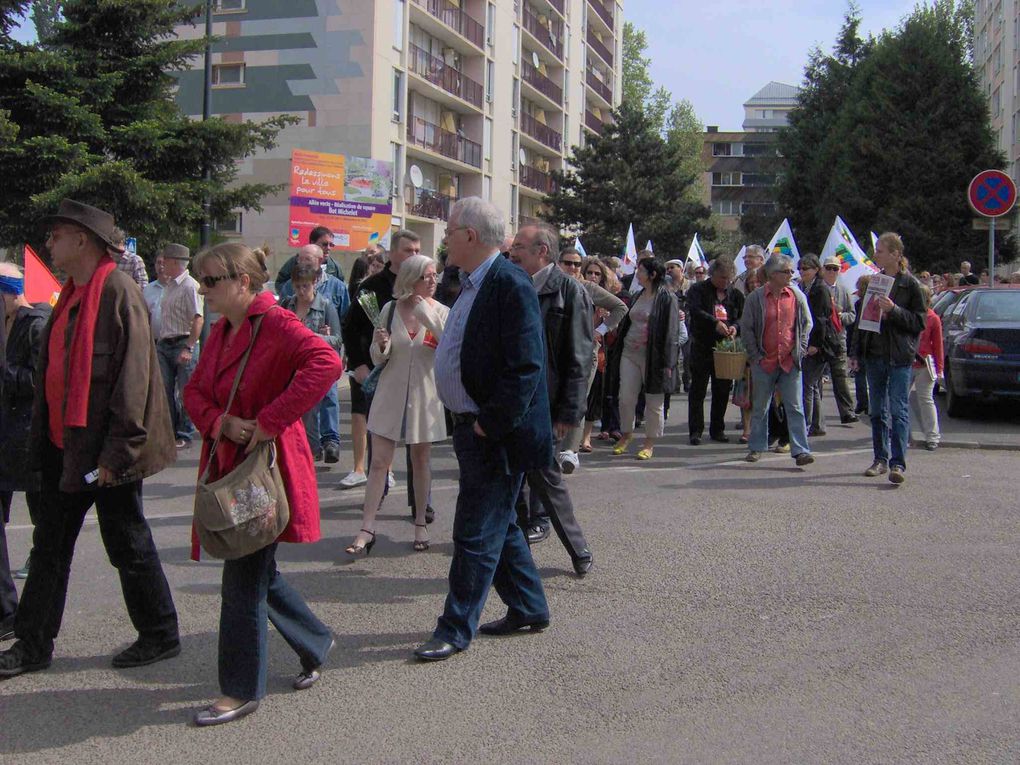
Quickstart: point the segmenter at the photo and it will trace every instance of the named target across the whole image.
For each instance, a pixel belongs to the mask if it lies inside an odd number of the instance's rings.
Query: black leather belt
[[[477,418],[476,413],[451,413],[452,420],[455,426],[462,425],[473,425]]]
[[[183,340],[185,340],[190,336],[187,334],[180,335],[171,337],[163,338],[157,342],[172,344]]]

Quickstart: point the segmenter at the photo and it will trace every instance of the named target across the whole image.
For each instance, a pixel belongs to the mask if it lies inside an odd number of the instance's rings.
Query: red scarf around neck
[[[108,277],[116,268],[116,264],[109,255],[104,255],[86,286],[77,286],[73,279],[68,279],[62,287],[58,301],[53,311],[53,324],[66,311],[78,292],[83,290],[79,301],[80,305],[71,346],[65,349],[68,373],[65,382],[66,395],[63,420],[65,427],[86,427],[91,376],[94,339],[102,290]]]

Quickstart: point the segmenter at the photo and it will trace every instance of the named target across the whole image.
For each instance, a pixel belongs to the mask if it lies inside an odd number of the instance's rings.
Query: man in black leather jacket
[[[912,379],[912,366],[917,350],[919,337],[926,324],[925,301],[918,281],[906,269],[903,243],[898,234],[888,232],[881,235],[876,246],[874,259],[885,275],[892,276],[895,280],[889,297],[875,297],[882,312],[880,332],[860,330],[860,315],[866,311],[859,311],[851,356],[851,368],[856,369],[859,359],[866,364],[873,436],[874,462],[863,474],[872,477],[888,472],[890,483],[901,484],[905,479],[905,455],[910,434],[908,397]]]
[[[590,297],[577,281],[564,275],[555,262],[559,241],[558,232],[549,225],[526,226],[519,231],[511,247],[511,260],[522,267],[534,280],[545,329],[547,382],[554,441],[554,453],[558,452],[559,444],[570,429],[581,422],[587,409],[587,381],[593,349],[593,309]],[[531,493],[530,506],[522,523],[529,542],[535,543],[548,537],[550,522],[570,556],[578,576],[586,575],[592,564],[592,555],[574,514],[572,503],[558,462],[550,467],[530,471],[525,475]],[[540,504],[548,516],[544,518]]]

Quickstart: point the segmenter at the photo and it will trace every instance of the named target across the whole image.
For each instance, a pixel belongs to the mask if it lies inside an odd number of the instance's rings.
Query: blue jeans
[[[910,435],[909,418],[909,392],[912,380],[912,365],[893,365],[884,359],[868,356],[866,369],[875,460],[905,469],[905,455]]]
[[[323,663],[332,640],[331,632],[310,610],[301,597],[279,574],[275,560],[276,542],[256,552],[238,559],[225,561],[223,566],[218,660],[220,689],[224,695],[243,700],[261,699],[265,695],[268,664],[268,620],[272,622],[291,648],[297,653],[304,671],[314,669]]]
[[[196,432],[182,403],[182,391],[189,381],[197,363],[197,351],[193,352],[191,360],[183,364],[179,363],[178,358],[186,346],[187,337],[173,341],[163,339],[156,343],[157,357],[161,371],[176,438],[191,441]]]
[[[763,452],[767,450],[769,439],[768,427],[770,406],[775,389],[779,390],[786,414],[792,457],[810,452],[807,435],[806,422],[803,404],[803,391],[801,370],[795,366],[789,373],[784,371],[778,365],[774,372],[769,373],[762,369],[759,363],[755,362],[751,364],[752,378],[752,402],[750,451]]]
[[[476,632],[480,615],[492,584],[511,612],[527,620],[548,619],[549,611],[539,575],[524,535],[516,523],[515,500],[521,486],[522,474],[509,472],[503,448],[475,434],[471,425],[459,424],[454,428],[453,443],[460,469],[459,488],[453,531],[454,551],[449,574],[449,591],[443,612],[433,636],[462,649],[466,648]]]
[[[336,382],[330,386],[329,390],[317,407],[318,429],[321,446],[325,447],[329,443],[339,444],[340,440],[339,431],[339,402]]]

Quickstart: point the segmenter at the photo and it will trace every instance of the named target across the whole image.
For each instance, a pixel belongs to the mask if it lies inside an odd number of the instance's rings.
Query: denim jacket
[[[309,329],[317,334],[338,353],[342,355],[342,341],[340,333],[340,322],[335,307],[323,294],[317,292],[307,314],[303,320],[303,324]],[[280,301],[280,306],[296,313],[297,300],[295,296],[291,296]],[[320,328],[327,325],[330,329],[330,335],[320,334]]]

